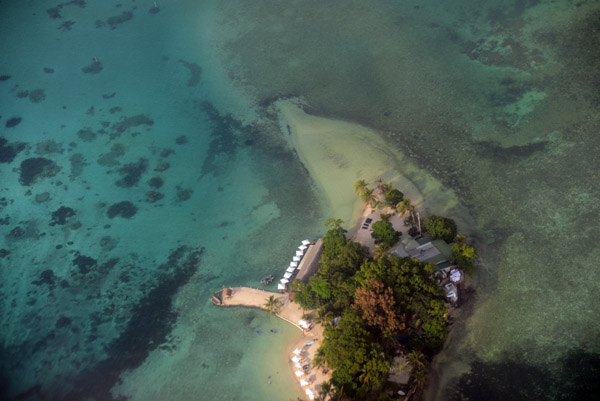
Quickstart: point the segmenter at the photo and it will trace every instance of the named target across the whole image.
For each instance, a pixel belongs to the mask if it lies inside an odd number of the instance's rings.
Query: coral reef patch
[[[106,21],[107,24],[114,30],[117,26],[126,22],[133,19],[134,15],[132,11],[124,11],[120,14],[122,15],[113,16],[109,17]]]
[[[36,144],[35,154],[42,156],[50,154],[61,154],[65,151],[60,144],[53,140],[48,140]]]
[[[27,146],[23,143],[9,143],[4,137],[0,137],[0,163],[11,163],[18,154],[20,152]]]
[[[90,142],[96,139],[96,133],[89,128],[85,128],[81,129],[77,132],[77,136],[83,141],[86,142]]]
[[[148,185],[154,188],[158,189],[162,187],[164,183],[163,179],[160,177],[153,177],[147,182],[148,184]]]
[[[112,219],[117,216],[123,217],[124,218],[129,219],[134,216],[137,212],[138,208],[134,204],[129,201],[121,201],[110,206],[107,212],[107,216]]]
[[[114,132],[119,133],[124,133],[127,129],[135,127],[142,125],[152,126],[155,122],[147,116],[143,114],[139,114],[131,117],[123,117],[120,121],[113,124],[111,128]]]
[[[156,285],[136,303],[131,312],[131,316],[124,329],[106,348],[107,357],[90,368],[81,371],[74,382],[74,388],[65,398],[71,400],[78,400],[91,398],[99,400],[116,401],[121,399],[114,396],[111,391],[112,387],[119,381],[120,376],[123,371],[134,369],[142,364],[151,352],[167,341],[168,334],[172,331],[177,319],[177,314],[173,309],[173,298],[181,287],[185,285],[198,270],[200,266],[201,258],[204,248],[196,249],[181,247],[171,253],[167,262],[159,266],[157,271],[163,271]]]
[[[22,118],[20,117],[12,117],[6,121],[5,126],[7,128],[11,128],[17,126],[22,120]]]
[[[193,87],[197,86],[201,79],[202,73],[202,68],[198,64],[180,59],[179,58],[178,62],[185,66],[189,71],[190,75],[187,84],[188,86]]]
[[[125,154],[125,146],[121,144],[114,144],[111,148],[110,152],[105,154],[101,155],[97,161],[98,164],[104,166],[114,166],[120,164],[120,163],[117,159]]]
[[[97,266],[98,263],[96,259],[94,259],[91,257],[79,254],[79,255],[75,256],[77,257],[71,262],[78,267],[80,273],[82,274],[86,274],[90,272],[93,268]]]
[[[156,191],[148,191],[146,194],[146,202],[151,203],[153,203],[163,198],[164,198],[164,194],[161,193]]]
[[[178,201],[186,201],[190,199],[193,192],[192,190],[186,189],[182,189],[184,190],[179,190],[177,193],[177,197]]]
[[[20,166],[20,173],[19,182],[25,186],[29,186],[36,182],[37,180],[50,177],[54,177],[61,169],[56,163],[49,159],[38,157],[36,158],[30,158],[23,161]]]
[[[90,64],[82,68],[83,73],[88,74],[97,74],[101,72],[103,68],[103,66],[101,62],[97,60],[93,60]]]
[[[52,220],[51,221],[50,226],[58,225],[62,225],[66,224],[68,219],[76,214],[75,210],[69,207],[62,206],[55,211],[51,213]]]
[[[50,195],[49,192],[42,192],[44,193],[37,194],[34,198],[37,203],[42,203],[47,201],[50,199]]]
[[[128,188],[133,186],[137,184],[140,179],[142,174],[147,170],[148,166],[148,161],[145,159],[140,159],[135,163],[129,163],[122,167],[118,171],[122,178],[116,181],[116,186]]]
[[[84,168],[87,164],[84,157],[81,153],[76,153],[69,156],[70,166],[70,173],[69,177],[72,181],[82,174]]]

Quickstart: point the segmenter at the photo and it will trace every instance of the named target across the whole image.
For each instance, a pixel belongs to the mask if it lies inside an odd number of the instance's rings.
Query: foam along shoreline
[[[452,191],[444,189],[441,183],[414,165],[401,154],[391,150],[382,138],[373,130],[355,123],[313,116],[304,112],[297,101],[289,100],[278,100],[274,105],[279,116],[280,129],[298,155],[299,159],[308,170],[319,190],[323,194],[328,204],[330,217],[342,219],[350,228],[354,226],[364,210],[361,202],[353,190],[353,184],[361,178],[369,182],[381,177],[384,181],[393,183],[394,187],[398,188],[421,210],[425,210],[425,205],[439,213],[446,214],[448,210],[458,206],[458,200]]]

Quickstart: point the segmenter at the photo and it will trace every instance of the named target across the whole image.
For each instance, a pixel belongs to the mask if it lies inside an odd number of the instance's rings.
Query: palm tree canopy
[[[363,190],[367,189],[367,183],[365,180],[361,179],[361,180],[356,181],[354,185],[354,190],[355,192],[360,194]]]

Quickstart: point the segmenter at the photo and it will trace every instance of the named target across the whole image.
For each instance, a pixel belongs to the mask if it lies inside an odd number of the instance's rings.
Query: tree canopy
[[[296,291],[294,300],[305,309],[317,309],[317,316],[341,317],[335,327],[330,319],[323,319],[325,325],[322,344],[318,351],[313,363],[329,367],[332,371],[331,383],[337,393],[356,400],[377,398],[386,385],[390,364],[401,344],[407,351],[418,351],[430,355],[446,337],[446,322],[447,310],[442,289],[436,285],[433,279],[434,266],[409,258],[402,258],[381,254],[376,260],[370,257],[367,248],[346,238],[346,231],[337,223],[324,235],[321,266],[307,284],[294,280],[290,286],[290,290]],[[414,385],[421,385],[424,375]]]
[[[472,274],[474,270],[473,259],[479,258],[474,248],[467,245],[466,242],[466,237],[459,234],[456,238],[456,243],[452,245],[451,250],[451,261],[455,263],[467,273]]]
[[[394,208],[403,200],[404,194],[400,191],[396,189],[391,189],[384,193],[385,200],[388,205],[393,208]]]
[[[372,226],[373,228],[371,235],[375,240],[375,243],[378,244],[383,243],[389,248],[395,245],[398,241],[400,237],[401,233],[396,231],[391,223],[386,219],[375,222]]]
[[[453,241],[456,235],[457,231],[457,227],[455,222],[451,219],[435,215],[430,215],[425,218],[423,222],[423,226],[427,231],[434,238],[440,238],[449,243]]]

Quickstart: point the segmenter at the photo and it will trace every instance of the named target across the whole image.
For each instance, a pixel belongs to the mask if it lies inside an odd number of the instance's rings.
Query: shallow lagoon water
[[[294,329],[259,311],[215,310],[207,298],[223,285],[254,283],[286,264],[298,240],[323,233],[322,221],[332,213],[288,144],[268,106],[279,97],[302,97],[307,112],[374,128],[396,153],[455,193],[461,206],[448,211],[475,237],[481,260],[475,295],[454,328],[446,349],[435,361],[430,399],[509,399],[575,399],[593,394],[598,350],[598,248],[598,92],[598,6],[592,2],[418,2],[285,2],[224,2],[162,4],[152,13],[152,4],[91,2],[45,3],[1,2],[0,36],[0,91],[2,148],[0,214],[2,220],[0,296],[1,378],[3,398],[46,399],[56,398],[139,399],[292,399],[300,395],[287,377],[270,386],[258,373],[265,363],[276,372],[286,369],[285,360],[273,356],[287,345]],[[409,175],[420,192],[428,184],[416,170]],[[280,329],[273,338],[253,334],[273,327]],[[422,208],[436,210],[437,203],[425,203]]]

